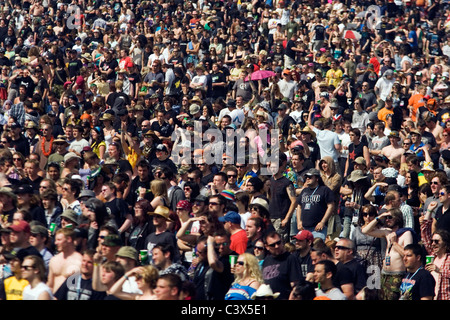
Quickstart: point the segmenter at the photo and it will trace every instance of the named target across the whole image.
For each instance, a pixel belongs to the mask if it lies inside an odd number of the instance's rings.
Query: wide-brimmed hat
[[[266,284],[261,284],[257,291],[251,296],[252,300],[259,298],[271,297],[275,299],[279,297],[280,293],[278,292],[276,292],[274,293],[271,288],[270,285]]]
[[[80,159],[82,158],[75,153],[73,152],[68,152],[68,153],[64,155],[64,162],[67,162],[71,160],[77,158],[75,159]]]
[[[4,194],[16,200],[17,199],[17,195],[15,194],[11,188],[7,187],[1,187],[0,190],[0,194]]]
[[[309,126],[305,126],[304,128],[299,131],[302,133],[307,133],[311,134],[312,138],[314,139],[316,138],[316,134],[315,133]]]
[[[348,181],[355,182],[363,179],[367,177],[362,170],[355,170],[350,174],[350,178],[349,176]]]
[[[59,135],[58,134],[57,139],[54,140],[54,143],[59,144],[57,143],[62,143],[69,144],[67,140],[67,137],[64,135]]]
[[[249,207],[256,206],[254,205],[264,208],[268,213],[269,211],[269,205],[267,201],[263,199],[258,197],[253,200],[252,201],[249,206]]]
[[[161,216],[167,220],[168,221],[172,221],[172,219],[168,216],[170,216],[170,212],[169,208],[168,208],[164,206],[157,206],[155,210],[152,212],[148,212],[149,215],[157,215]]]
[[[194,103],[195,104],[191,104],[189,108],[189,113],[192,115],[194,115],[198,113],[199,111],[200,113],[201,108],[198,104]]]
[[[76,224],[78,224],[78,216],[76,212],[74,210],[70,209],[67,209],[63,211],[63,213],[59,216],[62,218],[64,218],[71,221],[72,222]]]
[[[138,261],[138,251],[134,248],[130,246],[122,246],[115,255],[116,257],[120,257],[127,258],[137,261]]]
[[[99,120],[102,121],[106,120],[110,121],[114,121],[115,117],[110,113],[105,112],[100,118]]]

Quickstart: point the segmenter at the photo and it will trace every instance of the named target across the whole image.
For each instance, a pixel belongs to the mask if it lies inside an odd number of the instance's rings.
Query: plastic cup
[[[427,255],[426,258],[426,264],[430,264],[434,262],[434,256],[432,255]]]
[[[148,250],[140,250],[140,254],[141,260],[142,263],[146,263],[147,262],[148,254]]]
[[[234,267],[235,263],[236,264],[238,256],[236,255],[230,255],[229,258],[229,260],[231,267]]]

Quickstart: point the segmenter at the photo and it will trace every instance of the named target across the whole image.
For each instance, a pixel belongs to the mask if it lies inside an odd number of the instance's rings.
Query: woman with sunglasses
[[[366,226],[377,217],[377,211],[376,207],[370,204],[366,204],[360,209],[356,228],[351,235],[351,239],[354,241],[356,250],[356,256],[362,259],[363,263],[367,266],[372,265],[377,265],[380,269],[382,265],[381,246],[381,239],[373,237],[362,233],[362,228]]]
[[[264,282],[257,258],[253,255],[249,253],[242,253],[237,259],[236,264],[232,267],[232,271],[235,279],[226,295],[225,296],[225,300],[251,300],[252,293],[255,293],[262,283]]]
[[[130,229],[130,234],[126,241],[126,245],[133,247],[137,250],[146,249],[145,244],[145,240],[147,236],[155,230],[152,217],[148,214],[151,210],[150,202],[145,199],[141,199],[135,203],[134,210],[134,217],[132,225]]]

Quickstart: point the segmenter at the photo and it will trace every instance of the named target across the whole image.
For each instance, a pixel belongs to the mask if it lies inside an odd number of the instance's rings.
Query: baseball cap
[[[11,225],[7,228],[12,230],[15,232],[21,232],[30,233],[31,231],[31,229],[29,223],[23,220],[19,220],[21,221],[16,221]]]
[[[158,144],[156,148],[156,151],[160,151],[167,152],[168,154],[168,150],[167,147],[163,144]]]
[[[310,231],[306,230],[302,230],[298,232],[297,235],[293,236],[296,240],[301,240],[299,241],[306,240],[312,241],[314,240],[314,236],[313,235]]]
[[[32,186],[27,184],[22,184],[24,185],[19,186],[16,191],[16,194],[33,194],[34,192],[34,190]]]
[[[241,223],[241,219],[240,214],[234,211],[229,211],[225,216],[221,217],[218,218],[219,221],[223,223],[228,222],[230,222],[235,224],[239,224]]]

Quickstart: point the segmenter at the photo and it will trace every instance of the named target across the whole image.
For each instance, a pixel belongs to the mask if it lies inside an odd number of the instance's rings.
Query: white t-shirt
[[[48,292],[48,295],[49,293],[51,299],[53,299],[53,294],[51,290],[45,283],[41,282],[35,288],[31,288],[31,285],[29,285],[24,288],[23,295],[23,300],[38,300],[39,296],[44,292]]]

